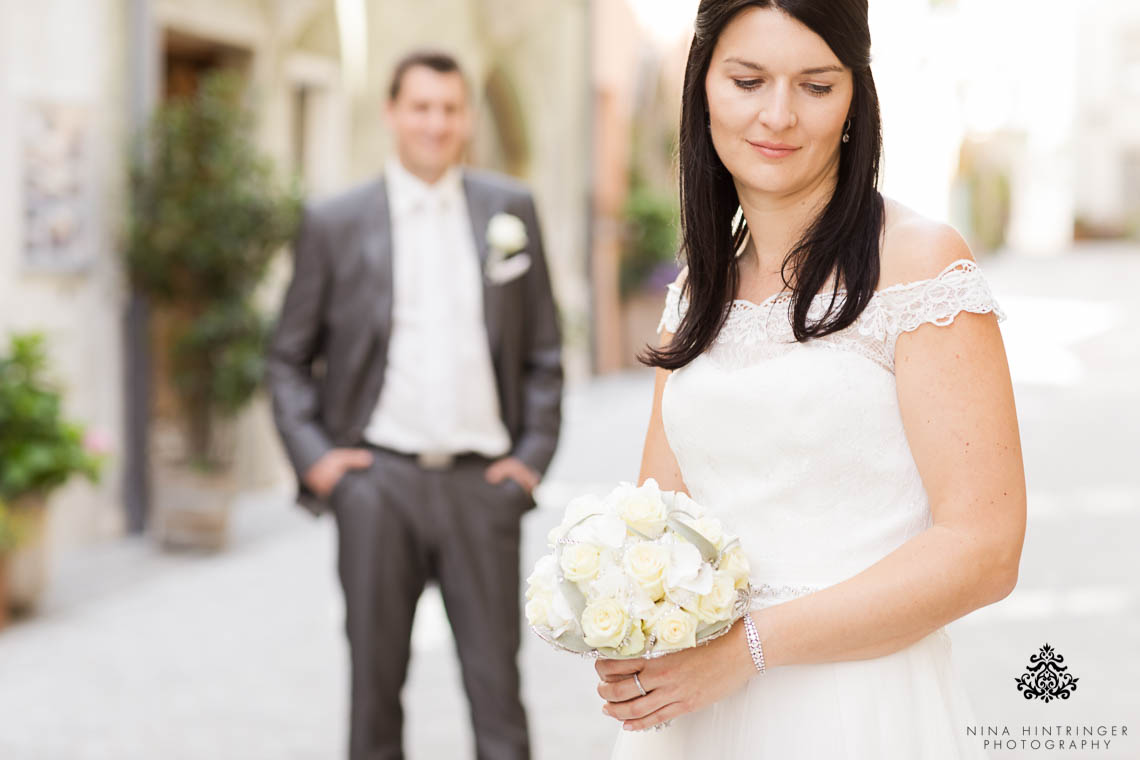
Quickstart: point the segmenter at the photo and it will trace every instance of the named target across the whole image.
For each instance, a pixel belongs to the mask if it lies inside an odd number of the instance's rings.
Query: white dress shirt
[[[510,448],[509,434],[502,420],[483,311],[482,274],[462,184],[462,170],[454,165],[434,184],[424,183],[394,158],[387,162],[385,173],[392,229],[393,283],[394,292],[392,323],[383,388],[363,437],[372,443],[410,453],[476,451],[493,458],[507,454]]]

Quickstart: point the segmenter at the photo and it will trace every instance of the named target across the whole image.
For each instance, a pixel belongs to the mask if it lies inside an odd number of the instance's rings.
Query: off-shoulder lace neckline
[[[872,292],[872,298],[888,293],[921,285],[937,280],[954,269],[964,265],[966,271],[977,267],[977,262],[971,259],[959,258],[946,266],[935,276],[912,281],[897,283]],[[782,300],[790,300],[794,293],[786,291],[780,291],[758,302],[741,298],[735,298],[730,301],[731,304],[738,304],[746,308],[762,309],[770,304]],[[812,301],[830,295],[834,291],[823,291],[812,297]],[[834,292],[836,297],[847,294],[847,288],[840,288]],[[668,287],[681,290],[680,286],[675,282],[671,282]]]

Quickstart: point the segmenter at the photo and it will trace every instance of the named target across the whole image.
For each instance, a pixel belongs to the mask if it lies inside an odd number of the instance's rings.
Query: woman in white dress
[[[684,84],[680,139],[683,250],[686,266],[667,292],[660,344],[641,359],[658,371],[639,482],[653,476],[666,489],[685,490],[741,536],[758,592],[750,615],[712,643],[656,659],[597,662],[604,712],[622,722],[614,760],[688,758],[906,760],[983,757],[979,741],[965,734],[976,717],[959,679],[945,624],[1007,596],[1016,583],[1025,527],[1025,483],[1011,382],[998,323],[1004,316],[960,234],[881,196],[876,186],[881,143],[878,104],[871,72],[866,0],[702,0]]]

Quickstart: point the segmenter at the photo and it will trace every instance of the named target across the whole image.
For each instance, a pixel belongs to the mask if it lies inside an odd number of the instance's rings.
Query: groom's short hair
[[[405,73],[413,67],[422,66],[429,68],[439,73],[458,73],[463,81],[465,88],[469,88],[467,78],[455,57],[446,51],[430,48],[419,48],[404,54],[396,63],[389,86],[389,100],[394,100],[398,97]]]

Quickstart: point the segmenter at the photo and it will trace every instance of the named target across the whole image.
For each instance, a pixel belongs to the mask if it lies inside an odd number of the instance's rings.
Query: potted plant
[[[82,426],[62,418],[62,393],[45,378],[47,365],[42,334],[13,334],[7,354],[0,354],[0,501],[5,504],[0,521],[0,552],[3,556],[9,605],[16,610],[32,607],[47,583],[47,552],[45,533],[48,495],[78,472],[92,481],[98,480],[105,454],[92,445]]]
[[[655,189],[643,180],[638,172],[634,172],[629,195],[624,208],[624,231],[619,273],[619,288],[622,301],[624,356],[633,357],[651,340],[664,303],[665,286],[674,280],[679,271],[677,262],[679,209],[671,197]]]
[[[144,159],[133,167],[126,261],[132,284],[152,305],[152,341],[167,382],[158,391],[172,391],[174,410],[151,421],[156,435],[151,464],[155,498],[153,528],[164,543],[217,549],[224,544],[232,489],[232,438],[226,435],[231,420],[250,401],[261,384],[269,321],[254,307],[254,295],[276,253],[294,234],[300,211],[300,194],[295,181],[285,187],[274,181],[273,165],[254,145],[252,112],[244,105],[242,80],[230,72],[207,75],[194,95],[169,101],[156,111],[145,137]]]
[[[0,499],[0,631],[7,625],[8,619],[9,596],[7,585],[6,566],[7,554],[15,544],[15,531],[12,526],[8,507],[4,501]]]

